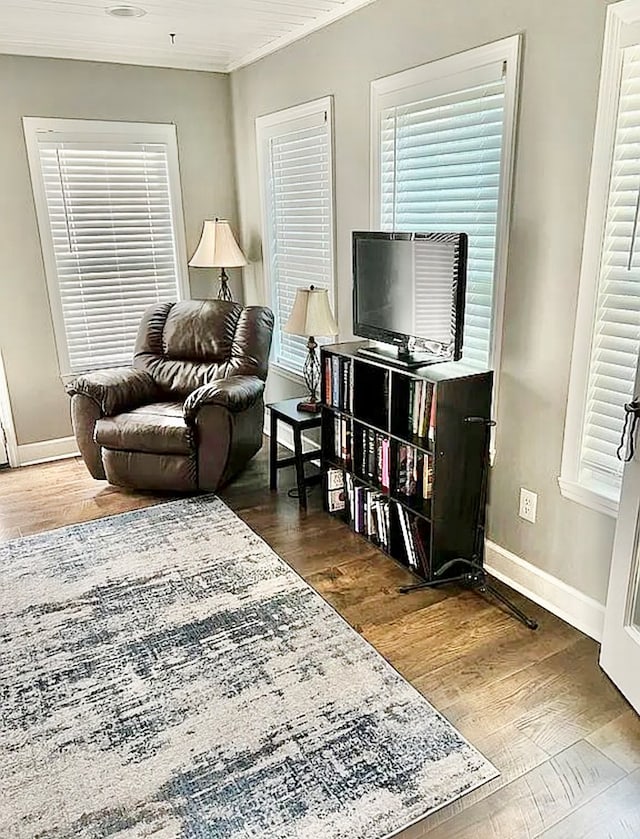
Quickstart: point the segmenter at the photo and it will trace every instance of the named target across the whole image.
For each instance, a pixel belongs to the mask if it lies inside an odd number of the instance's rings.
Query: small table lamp
[[[315,289],[313,285],[308,289],[297,289],[292,312],[283,330],[285,333],[308,337],[307,345],[308,353],[303,370],[304,379],[309,391],[309,397],[300,402],[297,406],[299,410],[315,413],[320,409],[317,394],[321,371],[318,357],[316,353],[317,345],[314,335],[331,336],[338,334],[338,328],[330,307],[327,289]]]
[[[224,268],[247,266],[247,261],[236,241],[228,221],[216,218],[215,220],[204,220],[200,241],[189,263],[189,267],[217,267],[221,269],[219,277],[220,283],[217,297],[221,300],[229,301],[233,300],[228,284],[229,279]]]

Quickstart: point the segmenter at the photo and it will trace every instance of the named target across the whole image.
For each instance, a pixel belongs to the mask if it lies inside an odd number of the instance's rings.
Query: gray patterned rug
[[[5,839],[256,839],[383,839],[497,775],[494,768],[218,498],[200,496],[6,543],[0,546],[0,836]]]

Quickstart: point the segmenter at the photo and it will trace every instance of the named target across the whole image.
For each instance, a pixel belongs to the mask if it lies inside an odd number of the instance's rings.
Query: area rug
[[[0,545],[0,837],[8,839],[361,839],[386,838],[497,775],[493,766],[471,745],[262,540],[217,498],[199,496],[13,541]]]

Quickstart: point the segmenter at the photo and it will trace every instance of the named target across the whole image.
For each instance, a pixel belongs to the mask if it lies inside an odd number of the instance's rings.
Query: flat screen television
[[[362,354],[383,356],[386,360],[410,367],[447,360],[459,360],[462,350],[467,259],[467,235],[463,233],[402,233],[354,231],[352,235],[353,255],[353,330],[355,335],[384,343],[391,347],[362,348]]]

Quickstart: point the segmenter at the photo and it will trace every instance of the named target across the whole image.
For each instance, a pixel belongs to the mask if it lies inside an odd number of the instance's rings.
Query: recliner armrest
[[[184,416],[186,422],[193,423],[200,408],[205,405],[217,405],[225,408],[233,413],[238,413],[251,407],[262,396],[264,389],[264,382],[256,376],[232,376],[212,382],[197,389],[188,396],[184,404]]]
[[[147,372],[132,368],[125,367],[94,371],[80,376],[66,386],[66,390],[69,395],[84,395],[98,405],[103,416],[108,416],[128,410],[156,400],[159,396],[158,386]]]

